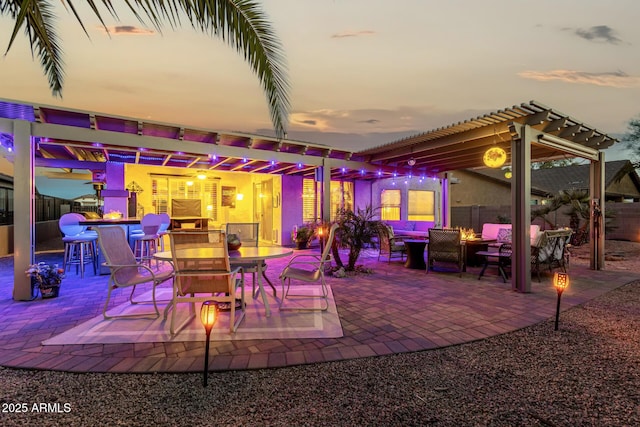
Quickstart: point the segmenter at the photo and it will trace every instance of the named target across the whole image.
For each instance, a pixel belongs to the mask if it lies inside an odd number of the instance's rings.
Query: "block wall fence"
[[[610,225],[614,228],[606,232],[606,239],[640,242],[640,203],[614,203],[610,202],[606,204],[606,212],[612,212]],[[486,223],[511,222],[511,206],[507,205],[499,206],[475,206],[452,207],[452,227],[472,228],[478,232],[482,230],[482,224]],[[569,227],[569,216],[562,212],[566,209],[561,208],[549,215],[548,219],[555,223],[555,227],[550,226],[540,219],[536,219],[532,223],[540,225],[541,229],[564,227]],[[531,210],[539,209],[541,205],[534,205]]]

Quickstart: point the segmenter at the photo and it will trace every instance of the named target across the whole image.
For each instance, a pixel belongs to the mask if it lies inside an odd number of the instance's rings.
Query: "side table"
[[[405,268],[417,269],[421,269],[426,270],[426,264],[424,258],[424,252],[427,244],[427,240],[419,239],[407,239],[403,241],[407,250],[407,259],[405,263]]]

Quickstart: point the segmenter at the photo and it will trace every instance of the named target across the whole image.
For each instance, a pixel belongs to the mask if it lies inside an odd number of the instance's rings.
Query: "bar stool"
[[[160,237],[158,233],[160,229],[163,219],[161,215],[153,214],[146,214],[141,221],[141,228],[143,233],[131,235],[131,238],[134,243],[133,251],[138,261],[142,263],[146,262],[150,264],[152,258],[158,247],[158,241]]]
[[[168,229],[171,223],[170,216],[166,213],[162,213],[158,215],[161,217],[161,224],[157,234],[159,235],[158,244],[159,242],[160,252],[165,250],[164,240],[164,236],[168,235]]]
[[[60,230],[63,234],[64,251],[63,266],[65,273],[71,265],[76,265],[76,275],[79,271],[82,279],[84,276],[85,264],[91,263],[93,265],[94,275],[97,274],[97,250],[96,246],[97,240],[97,233],[94,231],[88,231],[86,226],[79,225],[79,222],[85,219],[83,215],[75,213],[63,214],[59,221],[59,226]]]

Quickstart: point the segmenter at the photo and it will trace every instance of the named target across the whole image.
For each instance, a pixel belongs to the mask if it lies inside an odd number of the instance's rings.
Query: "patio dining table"
[[[256,278],[260,294],[265,307],[265,312],[267,317],[271,317],[271,311],[265,290],[262,281],[263,265],[265,260],[290,256],[294,251],[290,248],[264,246],[266,247],[241,247],[237,250],[229,251],[229,258],[231,263],[235,262],[255,262],[257,269]],[[223,249],[207,247],[208,248],[191,248],[179,249],[179,258],[198,260],[208,259],[219,256]],[[154,254],[153,257],[158,260],[171,262],[173,259],[173,255],[171,251],[162,251]]]

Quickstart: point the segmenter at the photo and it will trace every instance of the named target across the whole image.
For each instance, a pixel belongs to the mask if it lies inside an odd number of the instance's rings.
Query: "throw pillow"
[[[497,235],[497,242],[504,243],[510,243],[512,240],[512,230],[507,228],[500,228]]]

